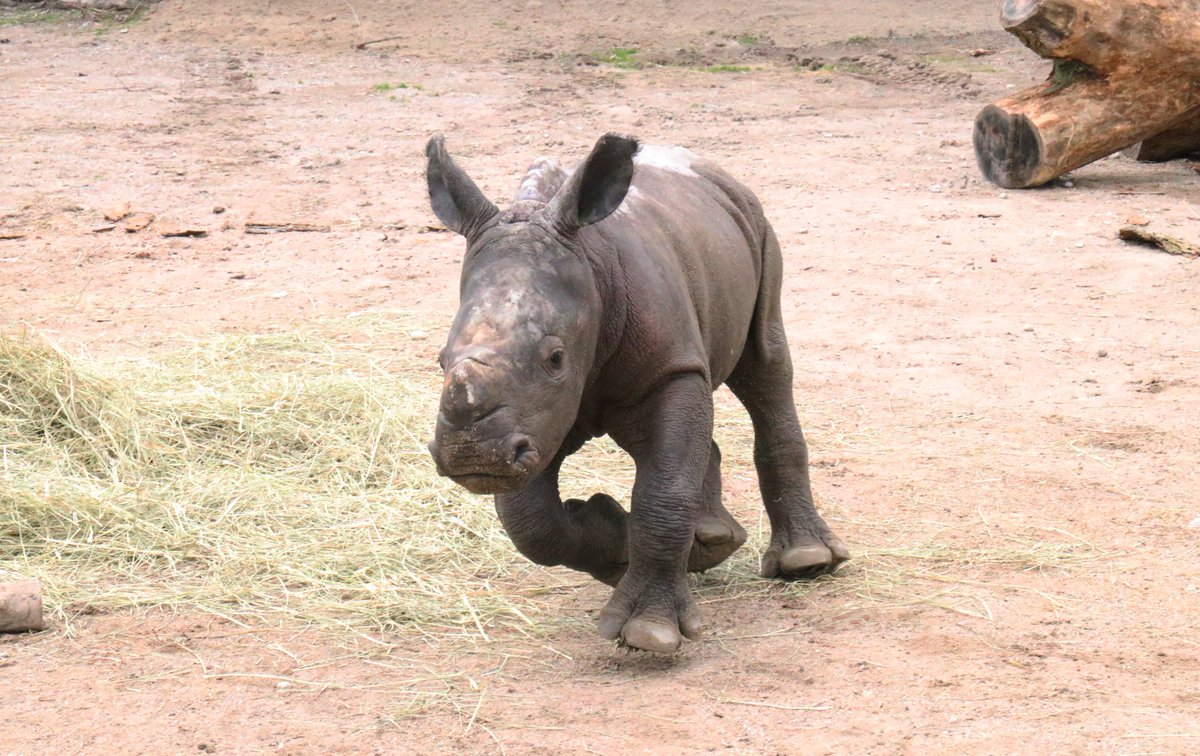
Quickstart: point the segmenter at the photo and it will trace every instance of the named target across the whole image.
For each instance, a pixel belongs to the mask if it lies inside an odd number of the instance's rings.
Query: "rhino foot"
[[[626,571],[628,559],[627,532],[627,514],[615,499],[603,493],[596,493],[586,503],[577,499],[570,499],[563,503],[575,527],[587,537],[580,542],[587,547],[568,555],[565,564],[570,567],[589,573],[596,579],[614,587],[618,584]]]
[[[706,514],[698,518],[695,528],[695,537],[688,560],[688,572],[695,572],[709,569],[721,563],[738,549],[746,541],[747,535],[744,528],[722,509],[722,514]]]
[[[784,579],[811,578],[831,571],[851,557],[842,540],[827,530],[819,535],[805,533],[788,539],[773,538],[771,545],[762,557],[761,575],[766,578],[780,578]]]
[[[630,571],[621,581],[606,607],[601,611],[597,625],[598,632],[604,638],[615,640],[628,647],[644,651],[659,653],[674,653],[679,649],[684,638],[697,639],[702,631],[702,625],[688,592],[687,581],[682,575],[671,578],[661,576],[657,579],[639,579]]]

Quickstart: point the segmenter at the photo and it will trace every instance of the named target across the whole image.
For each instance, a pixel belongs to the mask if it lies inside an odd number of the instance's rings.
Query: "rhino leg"
[[[816,511],[811,491],[807,446],[796,414],[792,386],[793,370],[779,307],[779,278],[781,266],[778,245],[772,232],[768,238],[763,287],[760,302],[745,350],[727,384],[748,411],[754,427],[755,443],[754,455],[761,493],[772,529],[771,541],[762,559],[761,574],[765,577],[797,578],[814,576],[831,570],[849,558],[849,551]]]
[[[738,549],[746,540],[746,531],[724,507],[721,500],[722,492],[720,467],[722,458],[715,440],[711,445],[707,473],[704,480],[700,511],[696,520],[694,540],[688,560],[688,572],[707,570],[719,564]]]
[[[705,376],[685,373],[665,384],[640,406],[621,412],[610,428],[610,436],[635,459],[636,470],[629,524],[629,566],[598,619],[598,630],[604,638],[619,639],[632,648],[663,653],[676,651],[685,637],[696,638],[702,627],[685,578],[709,461],[712,427],[712,390]]]
[[[590,574],[598,580],[615,586],[624,574],[627,561],[627,515],[615,500],[605,494],[595,494],[586,503],[576,498],[563,502],[559,494],[558,477],[563,458],[578,448],[577,444],[567,452],[562,452],[546,470],[522,489],[495,496],[496,509],[502,524],[517,549],[530,560],[545,566],[563,565]]]

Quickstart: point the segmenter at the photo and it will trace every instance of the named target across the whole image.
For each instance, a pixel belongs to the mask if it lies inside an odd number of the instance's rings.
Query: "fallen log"
[[[23,581],[8,583],[0,583],[0,633],[17,633],[44,630],[42,611],[42,599],[40,586],[37,581]]]
[[[1142,142],[1136,157],[1139,161],[1158,162],[1189,157],[1200,157],[1200,106],[1174,127]]]
[[[1196,114],[1200,106],[1200,0],[1002,0],[1001,25],[1039,55],[1055,61],[1048,81],[985,107],[975,119],[974,144],[979,167],[989,180],[1005,188],[1023,188],[1041,185],[1062,174],[1142,141],[1148,155],[1178,155],[1198,134]]]

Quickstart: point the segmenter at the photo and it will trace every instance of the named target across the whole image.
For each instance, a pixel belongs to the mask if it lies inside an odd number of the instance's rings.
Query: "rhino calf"
[[[541,158],[528,171],[509,210],[500,211],[449,156],[440,134],[429,140],[427,178],[432,208],[441,221],[468,241],[461,277],[461,305],[440,358],[445,383],[431,452],[439,472],[475,493],[494,494],[498,517],[517,548],[533,562],[582,570],[616,588],[598,620],[599,634],[647,651],[672,652],[701,629],[685,573],[714,567],[741,546],[747,534],[721,504],[720,453],[712,438],[714,389],[725,382],[751,415],[755,436],[755,464],[773,535],[762,561],[763,577],[796,578],[828,571],[848,558],[848,551],[813,507],[805,442],[793,404],[791,363],[780,310],[782,260],[778,241],[755,195],[716,166],[679,147],[654,147],[611,133],[601,138],[585,161],[570,173]],[[563,460],[590,439],[606,434],[633,457],[637,469],[629,514],[602,492],[585,501],[560,499],[558,476]]]

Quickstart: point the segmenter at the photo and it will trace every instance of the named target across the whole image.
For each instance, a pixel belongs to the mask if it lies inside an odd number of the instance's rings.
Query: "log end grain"
[[[1040,135],[1036,127],[1027,117],[1020,113],[1012,114],[994,105],[989,105],[982,110],[975,119],[973,140],[977,161],[982,172],[989,181],[1004,188],[1024,188],[1034,185],[1034,178],[1041,161],[1042,148]]]

